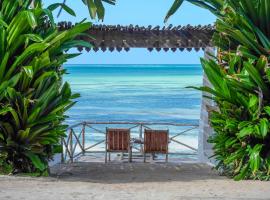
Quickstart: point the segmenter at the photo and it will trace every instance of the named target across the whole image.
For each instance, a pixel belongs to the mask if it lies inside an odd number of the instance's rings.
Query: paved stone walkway
[[[112,163],[108,164],[98,163],[76,163],[71,165],[59,165],[51,169],[53,176],[48,178],[36,178],[20,177],[0,176],[0,199],[21,200],[21,199],[30,200],[73,200],[77,199],[88,200],[134,200],[180,200],[216,199],[229,200],[239,199],[243,200],[260,199],[270,200],[270,182],[250,181],[245,181],[237,182],[220,176],[208,166],[203,164],[175,164],[123,163]]]

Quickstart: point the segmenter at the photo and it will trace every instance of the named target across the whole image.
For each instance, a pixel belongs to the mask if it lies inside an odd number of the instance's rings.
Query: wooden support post
[[[64,155],[64,141],[63,143],[64,138],[61,138],[61,144],[62,148],[61,157],[61,163],[64,163],[65,162]]]
[[[139,129],[139,136],[141,142],[143,138],[143,126],[144,125],[140,124]],[[141,144],[140,144],[140,151],[142,155],[144,151],[143,149],[143,145]]]
[[[129,147],[129,156],[128,154],[129,158],[128,157],[130,163],[131,161],[132,163],[132,147]]]
[[[144,164],[146,161],[146,153],[144,151],[143,155],[144,159]]]
[[[74,156],[73,151],[73,129],[71,129],[70,132],[69,136],[70,138],[69,148],[70,154],[70,160],[72,164],[73,162],[73,154]]]
[[[105,141],[105,163],[107,163],[107,152],[108,154],[107,150],[108,148],[107,149],[108,145],[108,141],[106,140],[108,140],[107,136],[108,138],[107,132],[108,134],[108,130],[106,127],[106,134],[105,138],[106,136]]]
[[[170,142],[169,130],[166,131],[168,132],[167,139],[167,145],[166,149],[167,147],[166,152],[166,163],[168,163],[168,159],[169,149],[169,140]]]
[[[83,151],[83,155],[85,155],[85,124],[83,124],[82,133],[82,143]]]

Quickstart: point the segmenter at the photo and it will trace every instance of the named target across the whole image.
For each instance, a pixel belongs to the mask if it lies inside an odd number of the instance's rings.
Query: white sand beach
[[[230,200],[239,199],[243,200],[260,199],[270,200],[270,182],[252,181],[245,181],[237,182],[220,176],[207,165],[203,164],[188,164],[134,163],[130,164],[126,163],[111,163],[107,164],[99,163],[75,163],[71,165],[59,165],[51,169],[53,176],[48,178],[36,178],[5,176],[0,176],[0,200],[16,200],[20,199],[35,200],[73,200],[77,199],[88,200],[115,200],[123,200],[127,199],[132,200],[176,200],[180,199],[195,200],[215,199]]]

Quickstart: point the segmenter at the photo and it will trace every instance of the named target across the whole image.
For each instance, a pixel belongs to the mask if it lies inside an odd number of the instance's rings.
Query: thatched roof
[[[175,51],[178,49],[182,51],[186,49],[190,51],[194,49],[198,51],[207,47],[212,46],[211,40],[213,34],[215,30],[215,27],[211,25],[203,26],[174,26],[170,25],[162,28],[158,26],[154,27],[150,26],[146,27],[133,26],[133,25],[128,26],[97,25],[93,25],[87,32],[95,38],[92,38],[81,36],[77,39],[82,39],[89,42],[93,45],[93,50],[96,51],[100,50],[104,51],[108,50],[112,51],[116,50],[118,51],[125,50],[127,51],[131,48],[147,48],[150,52],[155,48],[158,52],[162,49],[166,51],[170,50]],[[59,29],[62,30],[72,27],[72,23],[68,22],[59,22]],[[83,50],[82,46],[77,48],[81,51]],[[88,48],[85,50],[90,51]]]

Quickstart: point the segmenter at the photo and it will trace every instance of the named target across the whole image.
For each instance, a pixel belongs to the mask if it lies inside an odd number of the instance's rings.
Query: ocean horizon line
[[[69,67],[79,66],[84,67],[90,66],[107,67],[111,66],[116,67],[114,66],[123,67],[127,66],[142,67],[146,67],[144,66],[150,67],[148,66],[157,67],[171,66],[176,67],[182,67],[186,66],[184,67],[190,66],[197,67],[201,67],[201,64],[64,64],[64,66]]]

